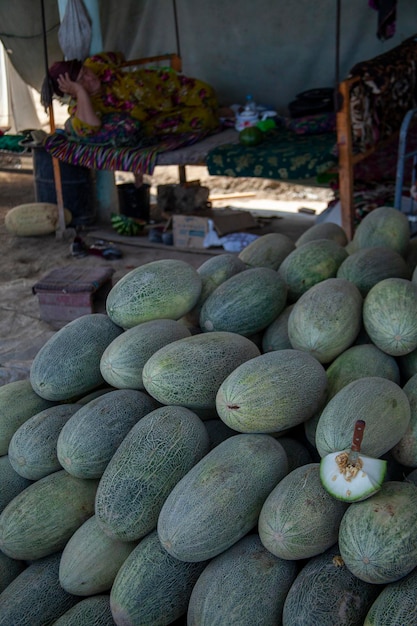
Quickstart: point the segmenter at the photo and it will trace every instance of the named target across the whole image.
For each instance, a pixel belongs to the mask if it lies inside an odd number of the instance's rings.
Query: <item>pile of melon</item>
[[[170,623],[191,626],[393,626],[417,624],[417,269],[417,250],[405,215],[389,207],[377,208],[363,219],[350,243],[336,224],[316,224],[295,242],[277,232],[261,236],[238,254],[219,253],[196,269],[183,260],[156,260],[131,270],[111,288],[104,312],[79,317],[54,333],[34,357],[29,378],[0,386],[0,626],[162,626]],[[359,454],[386,462],[387,474],[371,495],[358,493],[355,501],[340,500],[322,481],[321,460],[336,452],[350,450],[356,420],[366,422]]]

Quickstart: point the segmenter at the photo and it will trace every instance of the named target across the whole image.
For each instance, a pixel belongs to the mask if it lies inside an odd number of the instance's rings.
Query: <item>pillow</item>
[[[335,132],[336,128],[336,114],[331,112],[313,115],[309,115],[293,119],[289,118],[286,118],[285,125],[286,128],[300,135],[316,134],[320,134],[328,132]]]

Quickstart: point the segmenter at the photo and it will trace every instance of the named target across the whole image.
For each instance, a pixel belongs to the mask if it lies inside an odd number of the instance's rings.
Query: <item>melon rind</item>
[[[247,245],[244,249],[239,252],[238,258],[245,263],[247,267],[268,267],[277,271],[283,261],[295,248],[295,244],[287,235],[280,233],[267,233],[262,235]]]
[[[416,601],[417,593],[417,568],[411,573],[397,581],[385,585],[385,586],[374,601],[367,614],[362,626],[391,626],[394,624],[417,624],[417,605]]]
[[[114,626],[114,622],[110,606],[110,598],[109,594],[103,594],[86,598],[80,601],[57,620],[55,621],[53,626]]]

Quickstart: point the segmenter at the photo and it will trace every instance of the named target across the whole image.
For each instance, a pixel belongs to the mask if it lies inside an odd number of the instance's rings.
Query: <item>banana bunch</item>
[[[121,235],[132,236],[138,235],[143,228],[146,222],[139,222],[132,218],[121,214],[112,213],[111,218],[111,222],[112,226],[117,233]]]

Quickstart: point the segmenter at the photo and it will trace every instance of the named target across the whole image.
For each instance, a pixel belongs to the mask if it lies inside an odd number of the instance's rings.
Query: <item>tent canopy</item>
[[[298,93],[309,89],[335,86],[335,77],[337,0],[290,0],[286,2],[274,0],[242,0],[238,3],[234,0],[176,0],[180,49],[184,73],[207,81],[215,87],[223,104],[243,102],[246,94],[251,93],[255,100],[285,113],[287,105]],[[100,0],[100,18],[104,50],[121,50],[128,59],[178,51],[173,0]],[[383,42],[377,36],[378,13],[365,0],[340,0],[340,79],[344,78],[353,64],[389,50],[417,31],[417,4],[415,0],[401,0],[398,4],[395,36]],[[40,0],[14,0],[14,2],[0,2],[0,35],[14,67],[26,82],[39,90],[45,73],[41,9]],[[49,62],[53,62],[63,57],[58,41],[60,20],[57,0],[44,0]]]

